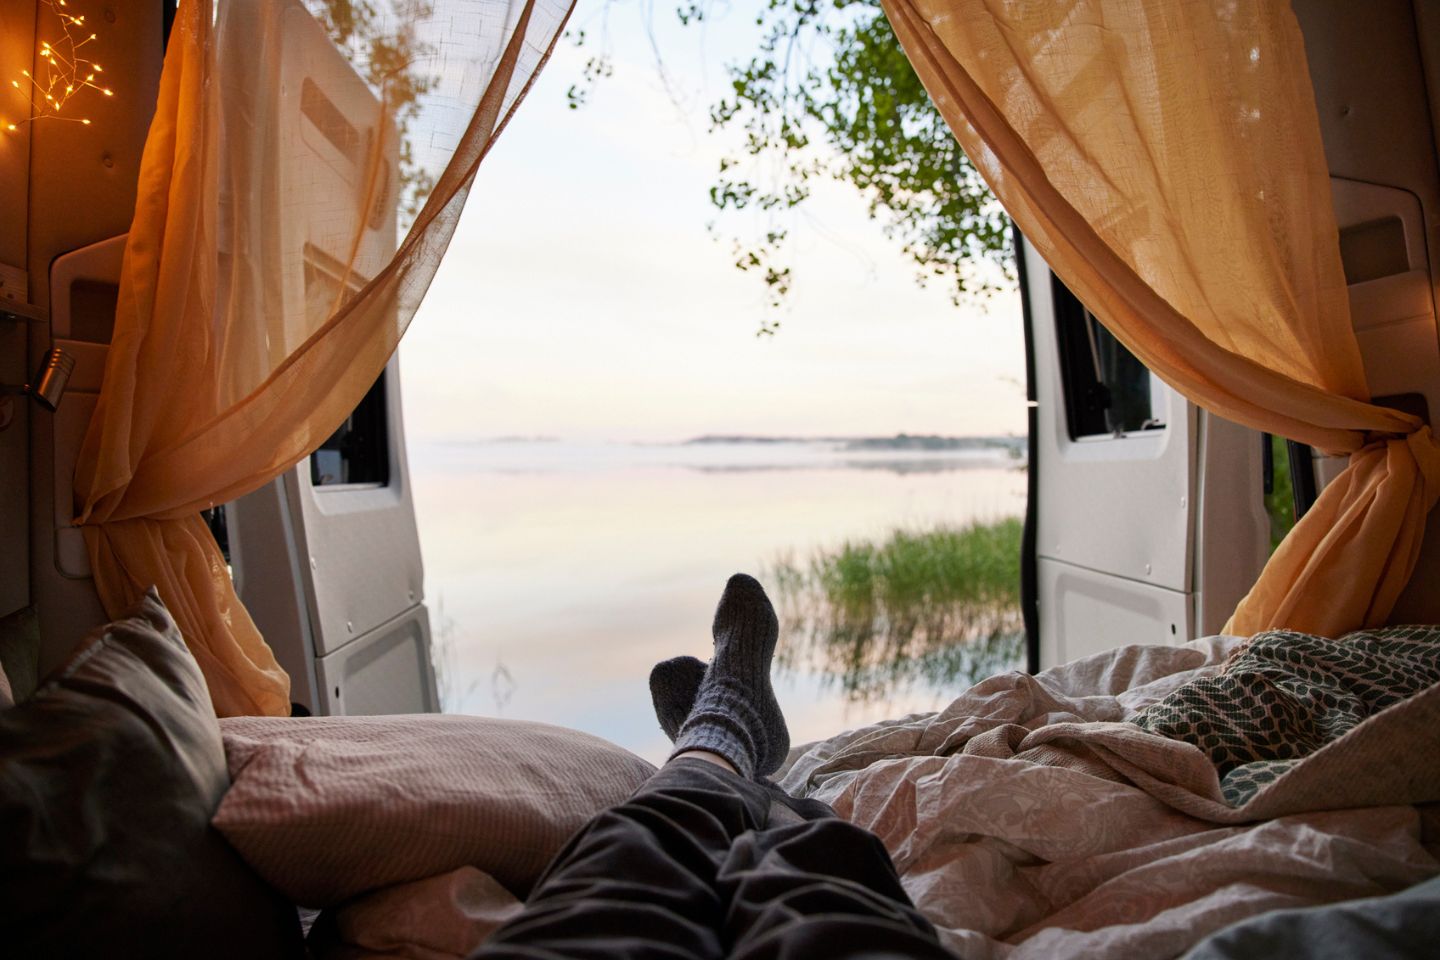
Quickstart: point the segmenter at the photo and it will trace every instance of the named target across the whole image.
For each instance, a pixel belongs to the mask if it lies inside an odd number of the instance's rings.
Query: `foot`
[[[715,643],[714,655],[699,688],[692,711],[681,726],[676,739],[676,754],[688,750],[707,750],[728,759],[740,774],[752,780],[776,771],[790,750],[788,730],[771,684],[770,669],[778,637],[778,619],[762,586],[752,577],[738,573],[730,578],[717,608],[712,629]]]
[[[654,709],[662,730],[672,742],[676,739],[680,728],[691,712],[706,670],[706,663],[692,656],[679,656],[658,663],[651,671],[649,683]]]

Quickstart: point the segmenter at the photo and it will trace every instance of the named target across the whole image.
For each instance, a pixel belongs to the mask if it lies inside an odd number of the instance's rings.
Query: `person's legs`
[[[628,801],[601,814],[568,843],[539,881],[523,913],[492,935],[470,960],[584,960],[588,958],[798,960],[802,958],[946,958],[929,923],[915,910],[901,887],[886,851],[874,835],[838,818],[820,801],[788,798],[778,788],[741,777],[723,764],[684,755],[669,762]]]
[[[720,765],[693,756],[671,760],[627,802],[602,813],[569,842],[542,876],[521,914],[498,930],[471,956],[471,960],[508,960],[512,958],[638,958],[721,958],[729,953],[722,931],[728,905],[717,890],[717,874],[737,837],[766,825],[771,798],[764,786],[742,779]]]
[[[798,960],[815,957],[834,958],[953,960],[952,955],[940,945],[933,925],[918,912],[903,889],[887,851],[876,836],[844,820],[832,817],[746,833],[737,839],[716,877],[718,890],[728,904],[723,938],[735,960]]]
[[[887,853],[874,835],[840,820],[819,801],[788,798],[779,788],[754,779],[777,770],[788,748],[788,733],[768,678],[779,625],[762,587],[750,577],[732,576],[715,614],[715,659],[700,673],[692,662],[668,661],[651,674],[651,690],[662,726],[677,742],[671,760],[628,801],[595,817],[551,863],[520,915],[492,935],[471,960],[522,958],[713,958],[742,955],[749,960],[810,957],[945,957],[931,926],[915,910],[901,888]]]

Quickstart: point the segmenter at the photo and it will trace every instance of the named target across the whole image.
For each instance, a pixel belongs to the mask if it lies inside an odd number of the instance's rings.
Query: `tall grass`
[[[783,556],[765,570],[779,597],[783,639],[777,657],[783,669],[815,669],[840,686],[847,699],[860,702],[883,699],[918,683],[939,691],[958,690],[993,673],[1017,667],[1022,658],[1023,634],[1019,603],[1021,520],[1009,520],[919,531],[895,530],[885,541],[848,541],[836,549],[818,552],[803,563]]]

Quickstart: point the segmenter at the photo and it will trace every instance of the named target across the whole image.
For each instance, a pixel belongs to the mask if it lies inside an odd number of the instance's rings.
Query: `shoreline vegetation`
[[[817,551],[804,561],[785,553],[764,568],[763,581],[774,585],[782,627],[777,663],[785,672],[816,672],[852,703],[878,702],[919,686],[941,693],[958,693],[987,676],[1023,667],[1024,649],[1019,590],[1022,522],[1018,517],[958,526],[944,525],[921,531],[897,529],[882,541],[850,540],[833,549]]]

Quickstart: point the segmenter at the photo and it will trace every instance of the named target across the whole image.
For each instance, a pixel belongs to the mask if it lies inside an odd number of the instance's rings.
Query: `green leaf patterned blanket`
[[[1411,626],[1359,631],[1334,640],[1283,630],[1260,633],[1216,676],[1195,679],[1129,718],[1145,730],[1199,747],[1217,767],[1225,802],[1238,808],[1305,758],[1345,735],[1368,718],[1440,682],[1440,626]]]

